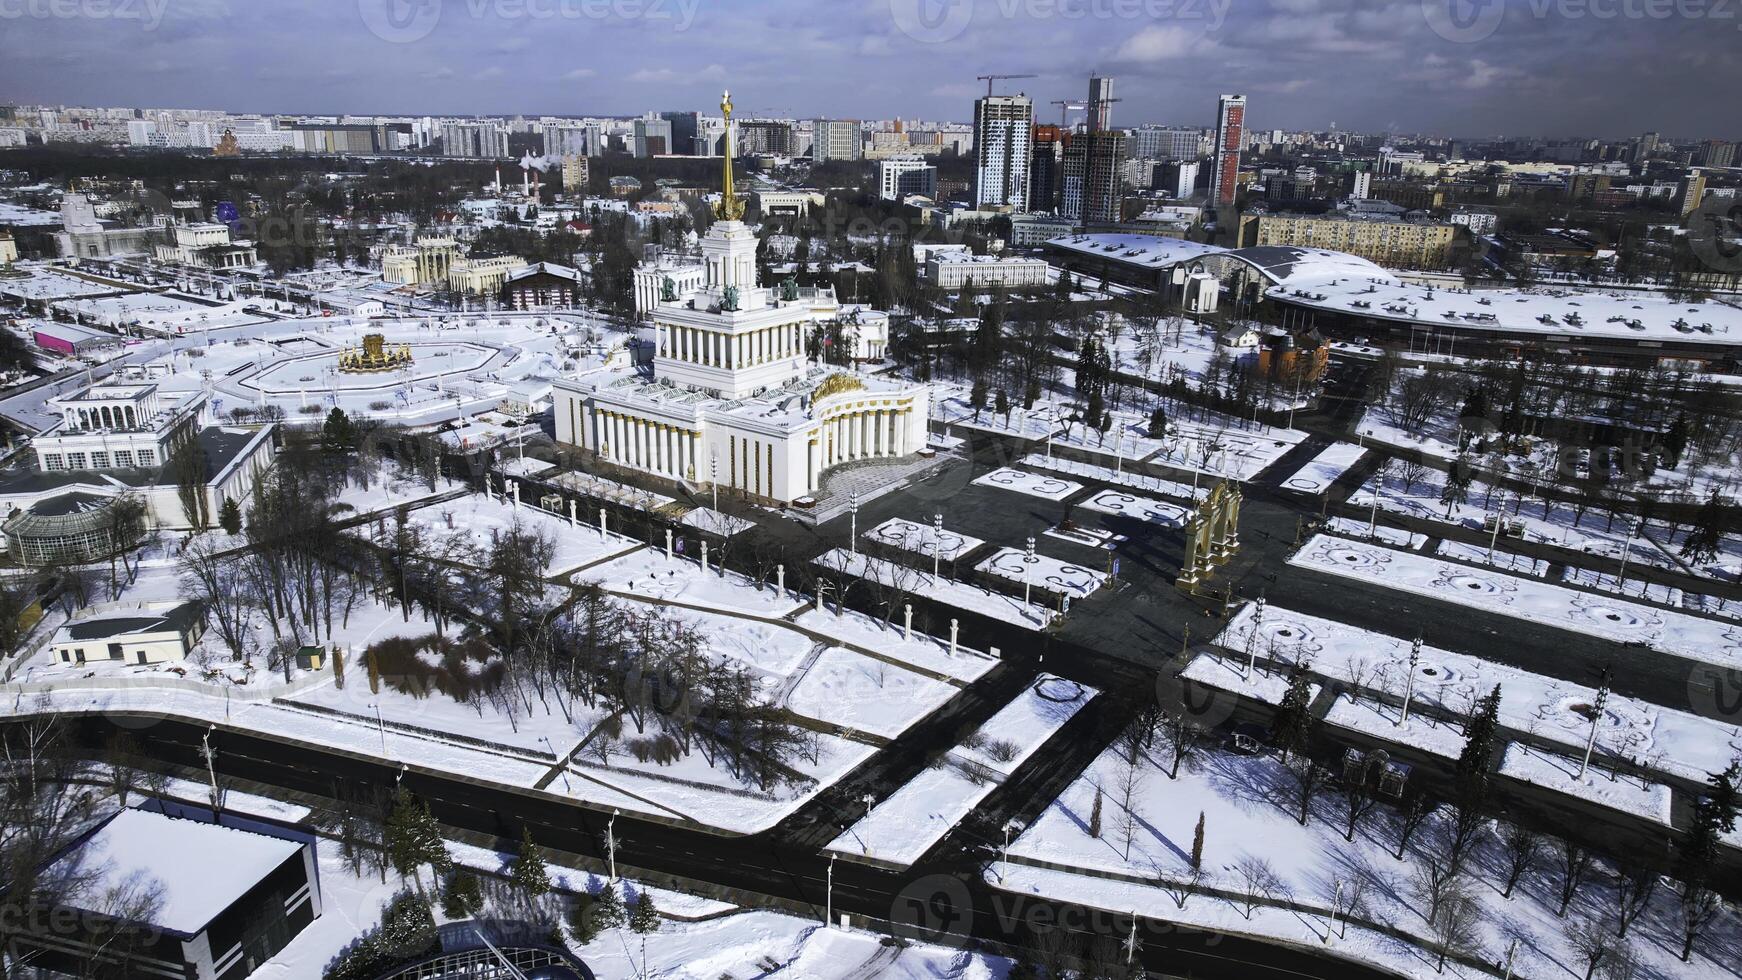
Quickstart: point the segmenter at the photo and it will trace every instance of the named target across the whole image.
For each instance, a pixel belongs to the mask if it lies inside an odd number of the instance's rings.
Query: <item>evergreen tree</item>
[[[239,506],[234,498],[227,498],[220,509],[219,522],[220,526],[227,535],[239,535],[242,530],[242,514]]]
[[[995,411],[1004,417],[1006,426],[1008,425],[1011,406],[1008,396],[1005,390],[1001,388],[995,393]]]
[[[1195,827],[1191,851],[1190,862],[1193,870],[1202,870],[1203,849],[1205,838],[1205,813],[1201,811]]]
[[[476,916],[483,906],[483,901],[479,879],[475,873],[466,869],[460,869],[449,877],[443,899],[442,911],[449,920],[459,920]]]
[[[976,379],[972,385],[970,393],[970,404],[974,411],[974,420],[978,421],[982,410],[987,406],[988,386],[984,379]]]
[[[335,406],[328,414],[322,427],[321,442],[323,451],[330,455],[345,455],[355,450],[358,436],[356,427],[342,408]]]
[[[438,828],[426,805],[402,785],[397,790],[386,828],[388,857],[395,871],[403,878],[416,879],[419,869],[426,864],[432,866],[438,877],[451,870],[452,862]]]
[[[568,912],[568,925],[571,934],[578,945],[588,945],[596,939],[600,931],[597,919],[599,906],[598,898],[591,893],[583,890],[576,897]]]
[[[1075,290],[1074,281],[1068,270],[1061,270],[1055,284],[1054,298],[1060,303],[1065,303],[1069,302]]]
[[[1501,700],[1501,687],[1497,684],[1491,692],[1478,700],[1465,719],[1465,743],[1454,771],[1462,803],[1473,806],[1478,805],[1485,794],[1487,779],[1492,763],[1498,726],[1498,711]]]
[[[1695,517],[1694,525],[1685,539],[1679,553],[1692,564],[1702,566],[1709,564],[1716,558],[1724,536],[1729,506],[1714,489]]]
[[[633,909],[629,918],[629,928],[641,938],[642,973],[644,977],[648,975],[646,946],[648,936],[657,931],[659,927],[659,918],[651,897],[644,887],[639,892]]]
[[[530,903],[548,894],[552,888],[541,853],[533,841],[529,827],[523,827],[521,846],[511,866],[510,873],[510,882],[517,894]]]
[[[1690,884],[1702,884],[1709,879],[1723,837],[1734,831],[1742,802],[1742,763],[1733,762],[1726,770],[1711,775],[1708,780],[1708,791],[1695,802],[1693,814],[1688,831],[1682,841],[1681,876]]]
[[[1167,415],[1164,407],[1158,405],[1153,411],[1148,426],[1147,435],[1153,439],[1165,439],[1167,432]]]
[[[625,908],[614,883],[608,881],[598,894],[593,897],[593,921],[597,931],[602,932],[621,927],[627,920]]]
[[[1659,444],[1665,454],[1665,465],[1672,469],[1677,468],[1686,449],[1689,437],[1689,426],[1686,412],[1678,413],[1671,426],[1662,438]]]
[[[1283,752],[1285,761],[1295,753],[1303,751],[1310,743],[1314,721],[1311,712],[1311,694],[1308,675],[1308,664],[1304,661],[1296,664],[1290,676],[1289,683],[1274,720],[1271,734],[1272,740]]]
[[[1089,835],[1093,838],[1099,838],[1101,834],[1103,795],[1101,788],[1096,786],[1089,823]]]
[[[1439,501],[1446,506],[1446,517],[1450,518],[1453,508],[1466,502],[1473,477],[1473,469],[1465,458],[1461,455],[1454,461],[1447,474]]]

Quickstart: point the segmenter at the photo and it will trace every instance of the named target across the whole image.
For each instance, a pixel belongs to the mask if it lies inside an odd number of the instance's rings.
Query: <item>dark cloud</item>
[[[222,108],[253,111],[392,113],[638,113],[648,109],[713,105],[722,82],[734,88],[747,110],[785,113],[968,119],[978,73],[1023,71],[1040,77],[1004,83],[1039,99],[1079,98],[1093,69],[1119,77],[1115,121],[1209,124],[1218,92],[1245,91],[1256,127],[1397,129],[1455,134],[1623,135],[1654,128],[1668,134],[1742,136],[1741,4],[1711,0],[719,0],[0,0],[0,93],[27,102]]]

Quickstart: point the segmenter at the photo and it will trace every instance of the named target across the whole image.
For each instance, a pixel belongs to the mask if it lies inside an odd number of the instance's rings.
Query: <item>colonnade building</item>
[[[829,469],[854,461],[903,457],[924,448],[929,404],[926,386],[814,365],[806,358],[807,339],[816,327],[842,314],[832,291],[764,287],[756,280],[756,234],[742,221],[743,205],[732,191],[731,152],[726,153],[724,190],[715,221],[701,242],[705,275],[699,287],[681,292],[669,281],[651,310],[656,346],[650,369],[599,369],[553,383],[557,440],[611,463],[677,482],[734,488],[756,498],[784,504],[816,493]],[[730,98],[721,105],[729,118]]]

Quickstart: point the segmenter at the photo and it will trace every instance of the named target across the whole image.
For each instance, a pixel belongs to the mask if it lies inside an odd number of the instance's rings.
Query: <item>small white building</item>
[[[970,281],[977,288],[993,286],[1018,287],[1043,286],[1048,282],[1049,266],[1044,260],[1024,257],[979,256],[964,252],[944,252],[931,255],[926,259],[925,274],[928,283],[943,289],[960,289]]]
[[[105,604],[92,607],[57,630],[51,644],[54,658],[62,664],[76,665],[96,661],[104,661],[141,665],[184,661],[204,634],[204,617],[198,604],[191,602],[155,602],[140,604]]]

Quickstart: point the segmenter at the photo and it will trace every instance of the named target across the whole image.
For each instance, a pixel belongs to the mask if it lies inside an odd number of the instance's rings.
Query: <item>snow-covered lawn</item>
[[[665,600],[728,612],[740,612],[779,619],[802,604],[802,598],[789,591],[782,595],[773,585],[759,588],[753,581],[739,573],[720,569],[712,559],[706,572],[699,565],[699,548],[695,560],[678,557],[666,560],[663,549],[645,548],[587,568],[576,576],[577,580],[593,581],[608,590],[653,600]]]
[[[1073,599],[1082,599],[1092,594],[1104,585],[1107,577],[1105,573],[1055,559],[1037,552],[1030,558],[1021,549],[1001,548],[978,564],[976,570],[1022,585],[1031,585],[1034,589],[1068,596]]]
[[[951,657],[947,641],[916,630],[909,636],[905,634],[903,626],[891,624],[851,609],[845,609],[840,613],[809,609],[794,620],[795,624],[806,629],[873,652],[928,673],[952,679],[962,683],[971,683],[995,667],[999,660],[967,646],[967,638],[959,637],[955,655]]]
[[[1340,536],[1360,540],[1376,540],[1400,548],[1419,549],[1426,544],[1427,535],[1388,527],[1381,523],[1340,516],[1331,516],[1324,526],[1327,532]]]
[[[517,504],[489,495],[474,493],[458,499],[411,511],[410,521],[424,532],[447,533],[462,531],[469,534],[480,549],[488,549],[495,538],[516,526],[548,536],[555,545],[553,558],[545,570],[545,575],[556,576],[611,556],[623,554],[640,546],[638,541],[582,524],[571,524],[566,516],[558,516],[527,502]]]
[[[1378,491],[1378,509],[1427,521],[1486,531],[1488,518],[1498,510],[1509,525],[1520,525],[1524,541],[1550,544],[1618,560],[1624,551],[1630,552],[1629,562],[1642,562],[1673,570],[1681,570],[1677,562],[1644,536],[1636,536],[1629,544],[1625,520],[1610,521],[1606,515],[1593,509],[1581,517],[1568,507],[1528,496],[1520,505],[1515,495],[1497,490],[1490,493],[1489,485],[1479,480],[1471,482],[1465,502],[1452,504],[1449,517],[1446,504],[1441,502],[1446,473],[1425,469],[1419,479],[1406,486],[1395,463],[1387,470],[1383,469],[1347,498],[1350,505],[1370,509]],[[1498,544],[1504,548],[1508,538],[1502,536]]]
[[[705,507],[701,507],[689,511],[678,521],[683,525],[724,537],[729,537],[753,527],[753,522],[749,520]]]
[[[875,933],[827,927],[811,918],[758,909],[738,909],[724,902],[622,879],[617,890],[630,906],[646,891],[662,917],[657,932],[647,936],[645,964],[640,937],[623,928],[604,931],[590,944],[570,947],[600,979],[646,975],[657,980],[707,980],[764,975],[764,971],[811,980],[859,980],[875,965],[891,980],[949,977],[958,980],[995,980],[1005,974],[1007,960],[918,942],[890,950]],[[316,847],[323,913],[250,976],[262,980],[308,980],[321,976],[328,963],[357,936],[375,927],[392,896],[411,885],[392,878],[385,884],[370,871],[354,876],[335,844],[322,840]],[[511,856],[449,841],[448,848],[458,865],[501,876]],[[546,872],[558,892],[598,891],[606,884],[602,874],[560,866],[546,861]],[[446,922],[436,901],[434,911],[438,922]]]
[[[1436,974],[1432,927],[1425,919],[1424,868],[1443,862],[1448,819],[1443,811],[1430,818],[1397,859],[1398,817],[1391,805],[1382,805],[1358,822],[1352,840],[1345,840],[1346,806],[1340,793],[1327,789],[1312,800],[1307,824],[1299,823],[1296,779],[1274,756],[1240,756],[1217,748],[1206,749],[1170,780],[1163,747],[1129,765],[1124,746],[1115,743],[1072,783],[1009,848],[1010,862],[993,862],[987,882],[1014,892],[1066,899],[1113,911],[1211,927],[1320,947],[1331,932],[1330,952],[1382,965],[1411,977],[1485,977],[1489,974],[1449,964],[1447,974]],[[1566,936],[1567,922],[1555,916],[1559,879],[1550,859],[1531,872],[1511,898],[1502,898],[1492,870],[1502,861],[1498,836],[1485,831],[1470,866],[1476,880],[1467,891],[1478,905],[1472,956],[1491,964],[1503,958],[1512,937],[1519,934],[1517,977],[1583,976],[1583,965]],[[1634,927],[1629,946],[1645,967],[1643,975],[1726,978],[1738,928],[1728,916],[1718,923],[1692,964],[1680,964],[1675,897],[1661,888],[1649,912]],[[1602,921],[1613,904],[1613,879],[1606,871],[1593,877],[1574,900],[1568,919]],[[1201,886],[1301,903],[1308,911],[1247,909],[1245,902],[1194,893]],[[1204,830],[1200,871],[1194,874],[1191,855],[1200,817]],[[1364,928],[1369,924],[1391,926],[1421,945]],[[1099,834],[1090,833],[1098,795],[1100,800]]]
[[[1581,751],[1591,731],[1595,689],[1463,654],[1423,645],[1410,694],[1413,703],[1412,724],[1428,708],[1445,717],[1461,717],[1479,697],[1500,686],[1499,720],[1506,728]],[[1392,703],[1366,732],[1381,738],[1392,737],[1406,687],[1412,641],[1305,614],[1270,604],[1256,633],[1257,655],[1285,663],[1308,660],[1314,673],[1343,684],[1353,691],[1385,695]],[[1700,782],[1742,754],[1742,733],[1734,725],[1611,693],[1597,727],[1597,760],[1626,756],[1648,769]],[[1250,604],[1237,612],[1216,642],[1242,664],[1253,629],[1254,607]],[[1237,665],[1200,655],[1186,669],[1185,676],[1226,687],[1228,673],[1238,676]],[[1258,672],[1254,676],[1271,677],[1271,703],[1279,696],[1280,675]]]
[[[1501,774],[1532,784],[1549,788],[1585,801],[1628,813],[1669,826],[1671,811],[1671,792],[1668,786],[1604,773],[1595,765],[1581,769],[1581,758],[1547,753],[1516,743],[1508,746],[1500,768]]]
[[[897,518],[893,518],[863,533],[865,539],[931,558],[935,556],[952,562],[983,544],[984,540],[945,529],[940,534],[935,526]]]
[[[822,651],[787,697],[786,706],[798,714],[885,738],[893,738],[953,698],[959,692],[955,686],[836,646]]]
[[[1541,578],[1546,574],[1549,562],[1495,548],[1492,552],[1485,547],[1449,540],[1442,540],[1435,550],[1436,555],[1465,563],[1481,565],[1532,577]]]
[[[1200,655],[1193,659],[1180,673],[1181,677],[1211,688],[1236,694],[1249,699],[1273,705],[1279,705],[1287,691],[1288,681],[1284,674],[1259,668],[1247,670],[1245,660],[1236,658],[1222,658]],[[1308,685],[1311,698],[1317,698],[1318,685]]]
[[[1045,674],[967,739],[881,802],[828,846],[832,852],[906,866],[918,860],[978,806],[980,802],[1098,693],[1057,677]]]
[[[1006,467],[989,472],[971,482],[976,485],[997,487],[1048,500],[1061,501],[1083,489],[1083,485],[1072,481],[1055,478]]]
[[[939,576],[935,577],[926,571],[875,559],[837,548],[818,557],[815,562],[820,567],[890,586],[900,585],[914,595],[922,596],[947,605],[989,616],[1004,622],[1030,629],[1043,629],[1057,615],[1043,605],[1025,604],[1019,598]]]
[[[1312,495],[1322,494],[1328,491],[1333,483],[1358,462],[1368,452],[1364,447],[1341,442],[1330,445],[1280,484],[1282,488]]]
[[[1056,473],[1079,476],[1105,483],[1186,500],[1199,500],[1207,496],[1214,481],[1206,481],[1199,485],[1184,483],[1164,478],[1101,465],[1039,454],[1030,454],[1020,459],[1020,465]]]
[[[1230,419],[1217,423],[1207,423],[1184,419],[1169,419],[1169,438],[1161,443],[1160,450],[1144,461],[1203,473],[1212,477],[1227,478],[1242,482],[1251,480],[1306,438],[1306,433],[1261,425],[1255,427]]]
[[[1539,581],[1449,563],[1418,555],[1334,537],[1314,536],[1289,563],[1420,595],[1620,642],[1640,642],[1658,650],[1721,667],[1742,666],[1742,626],[1651,607],[1620,598],[1603,597]]]
[[[1127,517],[1168,527],[1182,527],[1189,514],[1187,508],[1153,498],[1140,496],[1116,490],[1106,490],[1092,496],[1075,506],[1099,513]]]

